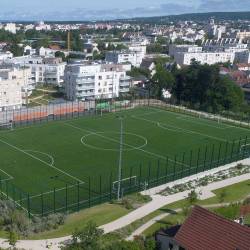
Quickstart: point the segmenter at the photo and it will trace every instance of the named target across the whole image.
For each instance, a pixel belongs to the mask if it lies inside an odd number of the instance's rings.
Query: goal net
[[[138,186],[137,185],[137,176],[134,176],[126,178],[120,180],[121,189],[123,192],[130,189],[130,188]],[[113,192],[117,192],[118,190],[119,181],[114,181],[112,185],[112,188]]]
[[[6,123],[1,123],[0,126],[0,130],[13,130],[13,123],[12,122],[8,122]]]

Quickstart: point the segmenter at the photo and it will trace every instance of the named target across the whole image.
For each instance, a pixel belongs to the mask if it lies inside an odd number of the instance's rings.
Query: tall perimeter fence
[[[148,161],[142,160],[135,163],[131,167],[127,166],[123,168],[121,182],[121,190],[123,195],[144,190],[150,188],[182,178],[218,167],[222,165],[244,159],[250,156],[250,149],[247,137],[231,141],[227,141],[204,146],[194,150],[176,154],[173,158],[157,159]],[[116,172],[110,172],[110,174],[95,176],[90,176],[83,184],[79,182],[68,184],[59,189],[55,188],[51,191],[35,195],[24,192],[14,184],[11,178],[4,179],[0,175],[0,194],[1,198],[10,200],[15,206],[24,210],[30,217],[35,215],[44,216],[52,213],[63,212],[78,211],[81,209],[116,199],[118,185]],[[240,126],[249,127],[249,122],[245,121],[234,120],[230,117],[225,117],[196,111],[157,100],[144,98],[142,99],[131,100],[101,101],[75,102],[58,104],[10,111],[5,111],[0,113],[0,123],[4,124],[12,121],[14,127],[25,126],[58,120],[69,119],[85,116],[112,112],[116,112],[142,106],[156,107],[199,117],[215,120],[219,122],[234,124],[236,126]]]

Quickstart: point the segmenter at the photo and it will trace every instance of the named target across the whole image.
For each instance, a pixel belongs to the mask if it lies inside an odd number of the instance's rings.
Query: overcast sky
[[[93,0],[89,1],[85,0],[0,0],[0,19],[30,20],[37,19],[55,19],[75,20],[98,19],[113,18],[126,17],[145,16],[164,15],[197,12],[220,11],[243,11],[250,10],[250,0]]]

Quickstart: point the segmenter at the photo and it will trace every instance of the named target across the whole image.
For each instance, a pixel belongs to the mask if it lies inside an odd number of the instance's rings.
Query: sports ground
[[[141,189],[159,184],[212,168],[225,163],[246,157],[249,153],[250,133],[249,129],[228,124],[192,116],[154,107],[138,107],[118,112],[106,113],[101,115],[87,116],[75,119],[51,122],[27,127],[22,127],[6,130],[0,132],[0,149],[1,155],[0,174],[1,178],[0,185],[3,195],[11,198],[17,205],[22,207],[32,214],[44,214],[53,212],[79,209],[108,199],[112,199],[117,187],[117,174],[120,140],[120,120],[117,116],[123,116],[123,122],[122,189],[124,191]]]

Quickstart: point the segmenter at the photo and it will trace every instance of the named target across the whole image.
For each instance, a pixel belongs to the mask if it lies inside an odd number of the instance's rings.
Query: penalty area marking
[[[55,161],[52,155],[49,154],[44,152],[32,150],[23,150],[26,152],[36,153],[47,156],[50,160],[52,162],[48,163],[52,166],[54,166]]]
[[[1,142],[16,150],[17,151],[21,152],[26,155],[38,161],[39,161],[47,166],[48,166],[69,177],[81,183],[85,183],[83,181],[76,177],[52,165],[51,165],[45,161],[41,159],[22,149],[3,140],[1,138],[0,141]]]
[[[85,139],[92,135],[96,135],[108,133],[117,134],[121,134],[118,132],[112,132],[106,131],[108,132],[102,132],[90,133],[86,135],[81,138],[81,143],[85,146],[92,149],[108,151],[120,151],[117,149],[107,148],[103,148],[95,146],[93,146],[85,142]],[[123,135],[130,135],[134,136],[143,140],[145,142],[142,145],[128,149],[123,149],[123,151],[127,151],[138,150],[146,146],[148,143],[147,139],[143,136],[137,134],[126,132],[124,132]],[[125,146],[127,145],[123,143]],[[118,140],[117,142],[119,142]]]

